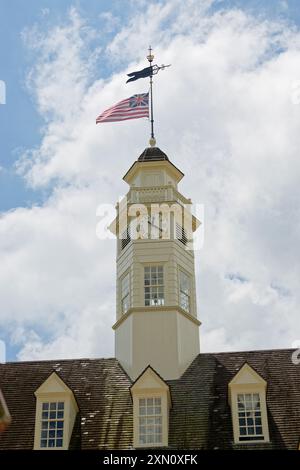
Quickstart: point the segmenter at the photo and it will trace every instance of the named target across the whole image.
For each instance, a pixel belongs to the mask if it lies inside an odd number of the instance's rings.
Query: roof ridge
[[[246,350],[230,351],[210,352],[201,353],[197,356],[202,356],[206,355],[210,356],[227,355],[242,354],[257,353],[261,353],[282,352],[289,352],[297,350],[299,348],[278,348],[274,349],[256,349]]]
[[[91,361],[89,362],[98,361],[114,361],[120,364],[117,358],[113,357],[104,357],[88,358],[84,357],[82,358],[58,359],[57,358],[51,359],[32,360],[22,361],[8,361],[5,363],[0,363],[0,367],[9,364],[23,364],[46,363],[52,364],[55,363],[59,364],[61,363],[76,362]],[[199,353],[195,358],[207,356],[211,357],[223,355],[245,354],[258,353],[286,352],[296,351],[299,348],[279,348],[277,349],[260,349],[248,350],[211,352],[207,352]]]
[[[61,364],[59,363],[73,362],[77,362],[90,361],[90,362],[97,361],[114,361],[119,363],[119,362],[116,358],[112,357],[108,358],[108,357],[102,357],[97,358],[81,358],[59,359],[45,359],[37,360],[15,361],[7,361],[4,363],[0,363],[0,367],[9,364],[26,364],[43,363],[47,363],[51,364],[54,363]]]

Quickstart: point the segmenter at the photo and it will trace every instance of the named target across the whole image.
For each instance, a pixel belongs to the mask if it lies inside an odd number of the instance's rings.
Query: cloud
[[[35,28],[26,31],[23,38],[36,55],[36,62],[27,82],[45,123],[39,148],[28,150],[18,164],[18,170],[30,186],[51,189],[51,196],[42,206],[3,213],[0,219],[0,275],[1,321],[7,336],[18,346],[20,359],[113,355],[112,326],[115,320],[115,246],[111,240],[99,241],[95,235],[97,205],[103,203],[113,203],[128,190],[121,178],[147,144],[148,123],[143,120],[95,126],[95,118],[103,109],[134,93],[146,91],[148,84],[144,80],[125,86],[126,72],[132,67],[143,66],[141,53],[152,42],[158,62],[171,63],[172,67],[155,79],[155,126],[159,145],[186,174],[180,190],[187,196],[205,205],[205,242],[203,250],[196,255],[199,318],[201,322],[201,351],[287,347],[300,337],[299,312],[299,195],[299,108],[291,99],[293,81],[299,77],[300,56],[298,31],[281,21],[258,19],[240,10],[213,10],[213,2],[189,1],[188,5],[175,1],[137,5],[135,14],[101,50],[95,48],[95,31],[73,9],[64,24],[43,32]],[[118,64],[120,70],[105,78],[105,60]],[[100,71],[98,79],[94,79],[95,60]]]

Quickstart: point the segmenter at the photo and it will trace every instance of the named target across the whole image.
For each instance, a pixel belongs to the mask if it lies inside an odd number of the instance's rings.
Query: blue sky
[[[7,1],[3,0],[0,3],[0,60],[1,80],[5,81],[7,91],[6,106],[0,106],[0,165],[7,171],[0,173],[0,211],[6,210],[20,206],[26,206],[43,201],[45,197],[44,192],[32,190],[25,185],[23,180],[15,173],[14,164],[24,149],[33,147],[40,142],[40,129],[43,124],[42,117],[38,114],[33,98],[26,87],[26,76],[30,67],[35,60],[35,56],[27,50],[22,39],[22,33],[26,28],[31,27],[38,23],[49,27],[62,19],[70,8],[75,5],[89,20],[90,24],[96,25],[99,14],[106,11],[117,12],[121,19],[126,13],[126,8],[122,7],[123,1],[105,1],[89,0],[87,7],[87,2],[59,0],[44,1],[40,0],[31,0],[27,2],[20,0]]]
[[[26,3],[22,0],[2,0],[0,4],[0,79],[5,81],[7,89],[7,101],[6,106],[0,106],[0,165],[6,170],[0,173],[0,210],[3,211],[20,206],[26,206],[43,201],[48,196],[48,191],[34,191],[24,184],[23,179],[15,173],[14,164],[24,149],[33,147],[40,142],[40,134],[43,121],[37,111],[33,97],[29,93],[26,87],[26,75],[36,57],[26,49],[22,40],[22,33],[26,28],[31,27],[38,23],[49,27],[62,20],[66,15],[69,9],[74,5],[87,18],[90,25],[97,28],[101,23],[99,15],[104,12],[110,12],[118,17],[120,25],[125,24],[132,7],[128,9],[128,2],[120,0],[100,0],[77,1],[65,0],[30,0]],[[215,9],[236,7],[251,11],[266,18],[281,17],[296,24],[300,24],[300,12],[297,0],[278,1],[274,0],[225,0],[216,2]],[[111,65],[107,63],[107,70],[101,70],[102,77],[113,72]],[[104,40],[108,41],[113,32],[106,34]],[[102,43],[103,39],[99,38],[98,45]],[[117,71],[118,66],[114,64]]]
[[[210,0],[189,0],[190,16],[176,1],[134,1],[0,0],[0,80],[5,81],[7,89],[6,104],[0,106],[0,258],[0,300],[3,312],[0,318],[1,335],[6,341],[9,360],[48,357],[113,355],[113,337],[110,328],[114,318],[114,243],[93,240],[97,203],[116,201],[126,190],[121,178],[147,141],[144,121],[95,129],[94,119],[104,108],[133,92],[144,91],[142,82],[126,87],[124,77],[128,69],[142,65],[149,42],[158,53],[158,62],[172,62],[172,68],[162,74],[157,91],[158,131],[162,147],[186,173],[183,192],[206,205],[206,246],[197,263],[198,293],[205,350],[219,350],[289,346],[300,338],[300,329],[293,323],[297,310],[297,272],[295,251],[299,244],[298,229],[293,223],[300,207],[296,191],[298,170],[296,161],[299,117],[299,107],[290,105],[289,89],[300,76],[298,41],[300,18],[299,3],[295,0],[215,0],[210,8],[200,8]],[[275,327],[266,344],[258,320],[264,315],[264,328]],[[244,256],[247,247],[251,246],[249,258]],[[98,335],[107,337],[100,345]],[[20,160],[27,164],[20,169]]]

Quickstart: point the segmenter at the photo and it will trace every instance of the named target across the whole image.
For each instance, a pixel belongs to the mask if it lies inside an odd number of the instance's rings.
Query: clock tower
[[[199,329],[200,323],[197,317],[194,255],[192,237],[200,222],[190,213],[191,200],[184,197],[178,190],[178,184],[184,175],[158,147],[148,147],[134,163],[123,178],[130,188],[125,198],[117,205],[117,217],[109,228],[117,237],[117,309],[116,322],[113,327],[115,334],[115,355],[130,377],[135,380],[144,369],[149,365],[159,373],[165,380],[178,379],[199,353]]]

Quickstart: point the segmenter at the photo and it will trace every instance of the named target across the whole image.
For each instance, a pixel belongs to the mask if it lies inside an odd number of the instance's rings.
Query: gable
[[[250,385],[264,386],[264,388],[267,384],[265,380],[247,363],[245,363],[230,382],[229,387],[236,385]]]
[[[36,396],[43,394],[53,393],[57,393],[72,394],[72,390],[68,387],[58,375],[55,371],[46,379],[46,381],[42,383],[40,387],[34,392]]]
[[[131,387],[131,391],[134,392],[138,391],[155,390],[168,391],[169,389],[168,385],[164,381],[149,365],[143,373],[139,376]]]

